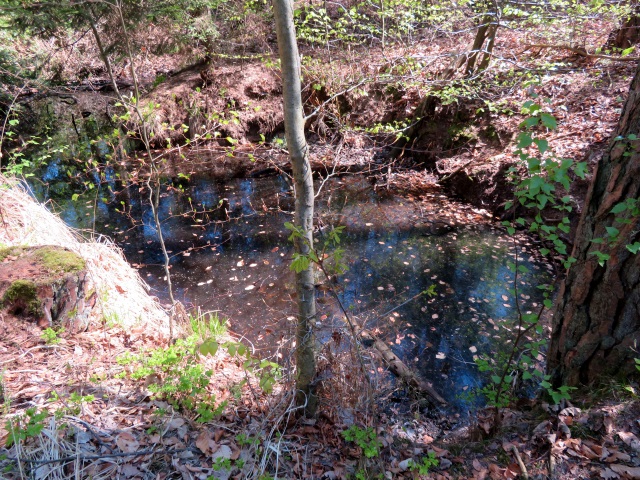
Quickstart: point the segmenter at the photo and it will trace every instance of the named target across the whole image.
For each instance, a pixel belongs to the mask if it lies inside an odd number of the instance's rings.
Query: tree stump
[[[85,261],[79,256],[66,248],[54,246],[41,246],[39,247],[10,247],[0,248],[0,312],[17,317],[21,317],[35,322],[42,328],[62,325],[72,329],[86,317],[90,308],[95,302],[95,292],[89,292]]]

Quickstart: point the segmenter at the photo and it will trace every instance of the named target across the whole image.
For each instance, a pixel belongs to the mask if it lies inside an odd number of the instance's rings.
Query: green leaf
[[[605,228],[607,232],[610,237],[617,237],[619,233],[619,232],[618,228],[606,226]]]
[[[539,138],[534,140],[534,142],[537,146],[541,154],[543,154],[548,150],[549,146],[548,141],[545,139],[539,139]]]
[[[501,377],[496,375],[492,375],[491,378],[491,380],[494,382],[492,383],[499,384],[501,381]]]
[[[635,50],[635,46],[633,46],[623,50],[621,53],[621,55],[622,57],[627,56],[632,53]]]
[[[624,202],[620,202],[622,203],[619,203],[612,208],[611,213],[617,214],[625,211],[626,209],[627,211],[627,204]]]
[[[635,242],[634,244],[630,244],[626,245],[627,250],[634,254],[637,254],[640,249],[640,242]]]
[[[557,128],[557,122],[554,116],[551,115],[547,113],[541,113],[540,118],[543,125],[549,129],[553,130]]]
[[[521,127],[526,128],[531,128],[535,126],[539,123],[540,119],[537,117],[530,117],[526,119],[520,124]]]

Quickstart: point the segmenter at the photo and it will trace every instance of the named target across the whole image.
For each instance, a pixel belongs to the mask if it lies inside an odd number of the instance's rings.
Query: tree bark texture
[[[314,188],[307,144],[304,134],[304,119],[301,92],[301,70],[293,18],[293,4],[291,0],[274,0],[273,3],[283,82],[285,134],[293,173],[295,190],[295,226],[302,229],[303,237],[295,239],[295,251],[306,256],[313,244]],[[314,276],[312,263],[308,268],[296,274],[296,285],[298,308],[298,320],[296,338],[297,344],[296,355],[297,375],[296,384],[297,392],[296,399],[299,406],[305,406],[305,414],[313,416],[317,407],[317,400],[313,386],[316,371],[315,358],[315,340],[312,328],[315,323],[316,313]]]
[[[631,84],[630,92],[608,150],[599,161],[590,186],[578,227],[572,255],[577,259],[560,288],[554,311],[553,328],[548,360],[548,369],[556,386],[586,384],[606,376],[635,372],[633,358],[640,356],[636,351],[640,337],[640,255],[634,255],[625,246],[640,240],[640,222],[638,217],[633,217],[628,211],[614,215],[610,210],[616,205],[628,199],[640,199],[640,140],[630,140],[640,135],[640,66]],[[608,242],[606,227],[614,227],[620,231],[614,243]],[[595,251],[610,255],[604,266],[599,266]],[[596,238],[604,238],[604,244],[592,243]],[[619,221],[624,218],[628,220],[626,224]]]

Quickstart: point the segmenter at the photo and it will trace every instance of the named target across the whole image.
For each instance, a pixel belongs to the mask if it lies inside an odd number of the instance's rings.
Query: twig
[[[365,78],[358,83],[342,91],[335,94],[321,104],[308,115],[303,118],[305,123],[311,118],[317,114],[323,107],[331,102],[339,96],[349,92],[355,89],[364,84],[369,80]]]
[[[47,460],[37,460],[23,459],[23,461],[33,464],[42,465],[58,463],[62,463],[79,460],[81,461],[92,460],[99,460],[105,458],[111,458],[149,455],[164,454],[169,454],[180,453],[186,451],[191,451],[199,454],[199,450],[192,448],[181,448],[183,449],[165,450],[143,450],[135,452],[126,452],[110,454],[79,456],[77,455],[69,456],[57,459]],[[19,458],[7,458],[12,461],[19,461]]]
[[[27,350],[23,353],[17,357],[1,362],[0,361],[0,365],[4,365],[5,364],[14,362],[18,360],[31,352],[31,351],[36,350],[42,348],[65,348],[59,345],[38,345]]]
[[[512,444],[511,447],[513,453],[515,457],[521,472],[523,480],[528,480],[529,476],[526,467],[518,450],[516,446]]]
[[[526,45],[521,53],[533,48],[546,49],[567,50],[580,56],[587,58],[605,59],[606,60],[628,62],[639,62],[640,57],[620,57],[602,54],[593,54],[588,52],[584,49],[574,47],[567,45],[539,44],[533,44],[531,45]]]

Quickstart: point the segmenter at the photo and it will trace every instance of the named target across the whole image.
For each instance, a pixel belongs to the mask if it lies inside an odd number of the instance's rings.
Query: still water
[[[541,301],[537,285],[550,281],[549,267],[537,259],[535,246],[523,237],[514,241],[492,223],[486,214],[455,203],[435,193],[422,200],[395,195],[384,188],[378,189],[363,176],[333,178],[324,184],[318,200],[316,237],[321,246],[331,226],[346,226],[340,240],[348,271],[333,282],[318,281],[319,309],[317,332],[323,342],[346,333],[343,314],[328,287],[332,286],[347,311],[386,341],[400,358],[430,380],[449,402],[462,409],[470,404],[459,395],[482,384],[473,360],[475,356],[508,343],[501,327],[515,319],[515,298],[508,291],[514,287],[514,275],[507,267],[507,261],[516,259],[531,271],[517,278],[519,305],[525,311],[535,309]],[[289,269],[293,250],[283,223],[292,220],[293,200],[290,184],[284,176],[224,181],[202,176],[164,184],[159,209],[164,238],[171,256],[172,281],[176,298],[229,319],[230,329],[254,344],[256,349],[287,356],[295,324],[293,276]],[[39,197],[52,199],[53,206],[70,225],[108,235],[118,243],[161,301],[168,301],[161,255],[147,191],[140,185],[123,186],[107,174],[107,186],[84,193],[74,201],[41,186],[34,187]],[[419,295],[431,287],[435,295]]]

